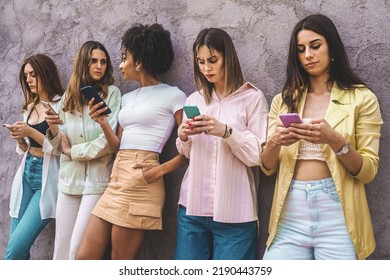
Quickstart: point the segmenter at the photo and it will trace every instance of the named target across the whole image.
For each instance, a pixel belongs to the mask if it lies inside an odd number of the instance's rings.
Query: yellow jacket
[[[379,147],[380,131],[382,123],[381,115],[378,101],[375,95],[367,88],[343,90],[334,85],[331,92],[330,102],[324,119],[337,131],[342,134],[345,138],[363,157],[363,164],[358,175],[352,176],[338,159],[336,155],[328,145],[322,143],[321,148],[335,184],[342,204],[346,224],[357,253],[359,259],[364,259],[372,253],[376,247],[364,185],[373,180],[377,173],[379,161],[378,152]],[[276,181],[269,225],[269,236],[267,242],[267,248],[271,245],[276,233],[277,227],[288,190],[293,178],[294,170],[299,150],[299,141],[290,146],[281,148],[279,156],[279,169],[267,170],[261,165],[261,169],[266,175],[270,175],[278,171]],[[272,135],[279,120],[279,114],[287,112],[287,107],[282,101],[282,96],[279,94],[273,98],[269,115],[268,136]],[[298,113],[302,116],[306,99],[307,91],[305,91],[298,107]]]

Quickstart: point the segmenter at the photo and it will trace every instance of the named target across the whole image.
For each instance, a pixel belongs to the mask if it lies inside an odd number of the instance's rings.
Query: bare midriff
[[[42,150],[42,148],[32,147],[30,147],[29,152],[32,155],[36,157],[40,157],[40,158],[44,156],[44,154]]]
[[[294,179],[297,180],[307,181],[308,180],[317,180],[326,178],[331,177],[331,174],[327,164],[325,161],[313,160],[297,160],[296,167],[295,165]]]

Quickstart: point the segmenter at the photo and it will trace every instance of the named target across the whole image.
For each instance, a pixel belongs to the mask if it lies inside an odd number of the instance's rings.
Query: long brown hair
[[[308,16],[297,23],[293,31],[290,41],[287,69],[287,77],[282,91],[283,101],[288,107],[289,112],[296,112],[299,103],[303,93],[309,86],[309,74],[301,67],[298,59],[297,40],[298,33],[303,30],[310,30],[324,37],[328,44],[330,57],[332,61],[329,68],[329,79],[328,83],[336,82],[338,87],[345,89],[350,89],[365,86],[363,82],[358,76],[354,74],[349,64],[345,49],[339,34],[333,22],[327,17],[320,14]]]
[[[82,96],[80,92],[80,88],[89,85],[93,86],[100,94],[104,100],[108,94],[108,86],[114,83],[113,72],[113,68],[111,60],[107,50],[100,42],[94,41],[86,41],[79,50],[74,60],[73,68],[66,94],[63,110],[64,112],[68,111],[72,113],[76,111],[82,111],[83,106],[87,105],[87,101]],[[92,51],[96,49],[102,50],[106,54],[107,62],[107,67],[104,75],[102,79],[98,81],[92,81],[89,74],[89,67],[92,62]]]
[[[60,99],[54,100],[57,95],[62,96],[64,92],[61,82],[59,72],[57,67],[52,59],[48,56],[44,54],[39,53],[39,54],[32,55],[25,57],[22,63],[19,74],[19,79],[22,89],[24,95],[24,99],[23,110],[25,111],[30,104],[36,105],[40,102],[39,95],[32,93],[28,84],[24,73],[24,69],[26,64],[30,64],[33,69],[35,73],[35,79],[39,78],[42,89],[38,88],[38,81],[36,87],[37,93],[43,89],[47,94],[48,100],[51,102],[55,102]]]
[[[224,58],[225,78],[225,87],[228,95],[232,93],[244,84],[243,76],[237,54],[231,38],[228,33],[221,29],[217,28],[207,28],[200,31],[193,45],[193,57],[195,81],[196,86],[199,91],[202,89],[206,104],[210,104],[213,87],[213,84],[208,82],[208,81],[204,76],[199,68],[197,56],[198,51],[201,46],[206,46],[211,50],[215,50],[222,54]]]

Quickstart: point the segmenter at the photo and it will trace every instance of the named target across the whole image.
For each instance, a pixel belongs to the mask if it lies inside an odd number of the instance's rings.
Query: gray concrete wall
[[[115,68],[118,69],[120,58],[120,39],[124,31],[135,22],[147,24],[157,22],[162,24],[171,31],[175,54],[175,60],[171,71],[161,79],[167,83],[178,86],[189,95],[194,89],[191,55],[192,44],[198,32],[205,27],[220,27],[230,33],[236,45],[246,80],[250,81],[263,90],[269,102],[281,89],[284,78],[289,37],[293,27],[304,16],[314,13],[323,13],[332,18],[337,26],[348,52],[353,69],[369,84],[380,100],[384,122],[380,150],[381,163],[379,173],[375,180],[366,188],[378,247],[370,259],[390,259],[390,191],[388,187],[390,179],[389,130],[390,97],[389,93],[390,45],[390,0],[360,0],[356,1],[338,0],[211,0],[179,0],[163,1],[157,0],[139,1],[121,0],[115,1],[97,0],[91,1],[71,0],[0,0],[0,121],[9,123],[20,119],[22,95],[18,79],[19,63],[28,52],[44,52],[52,56],[60,69],[64,87],[69,79],[74,55],[81,44],[90,39],[102,42],[111,54]],[[139,259],[171,259],[175,243],[175,214],[179,188],[184,169],[166,176],[167,201],[165,208],[164,231],[150,233],[139,255]],[[8,207],[11,183],[20,159],[14,152],[15,142],[8,137],[5,129],[1,127],[0,158],[0,257],[4,255],[9,227]],[[274,178],[263,178],[259,193],[260,234],[260,256],[263,250],[273,189]],[[32,259],[50,259],[52,255],[54,227],[52,222],[44,231],[33,246]],[[124,93],[136,87],[136,84],[125,84],[117,71],[115,71],[116,84]],[[175,153],[174,135],[163,154],[163,158],[168,158]]]

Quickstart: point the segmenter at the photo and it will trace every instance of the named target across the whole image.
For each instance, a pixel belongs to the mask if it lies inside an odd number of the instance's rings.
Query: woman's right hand
[[[88,104],[89,108],[89,115],[91,118],[93,120],[99,124],[102,125],[109,123],[107,121],[108,114],[101,114],[109,108],[107,106],[103,107],[105,108],[99,109],[103,104],[103,102],[98,103],[94,105],[93,102],[94,102],[94,98],[92,98]]]
[[[268,137],[266,145],[264,149],[261,154],[261,160],[263,167],[267,170],[272,170],[278,167],[279,155],[282,146],[288,146],[298,141],[299,139],[293,136],[290,132],[290,128],[286,128],[280,121],[276,127],[274,131],[270,137]]]
[[[279,122],[273,134],[270,136],[269,141],[270,141],[276,145],[281,146],[288,146],[298,141],[299,139],[290,134],[290,129],[285,127],[284,126],[281,122]]]
[[[182,122],[182,123],[178,128],[178,136],[180,139],[180,140],[184,141],[184,142],[188,140],[188,138],[191,134],[190,127],[188,123],[188,122],[192,120],[187,119]]]
[[[209,131],[206,129],[204,124],[202,123],[204,115],[200,115],[191,119],[187,119],[182,122],[178,129],[178,137],[184,142],[188,140],[188,137],[193,135],[205,133],[206,135]]]
[[[51,133],[53,137],[56,137],[58,133],[58,125],[62,125],[63,123],[63,122],[59,115],[54,113],[50,110],[46,110],[45,112],[46,116],[45,118],[50,128]]]

